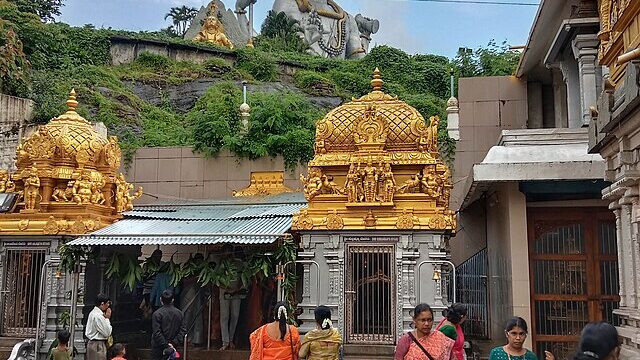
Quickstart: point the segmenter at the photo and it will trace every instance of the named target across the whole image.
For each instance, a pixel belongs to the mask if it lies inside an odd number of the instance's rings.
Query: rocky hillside
[[[260,37],[256,41],[256,49],[234,49],[235,62],[231,64],[220,58],[212,58],[201,64],[175,60],[145,52],[133,62],[125,65],[111,66],[110,39],[116,35],[151,39],[192,46],[190,42],[155,33],[126,33],[119,31],[96,29],[90,26],[79,28],[60,23],[44,23],[32,14],[22,13],[10,2],[0,0],[0,32],[14,31],[13,44],[9,71],[0,73],[0,88],[3,92],[33,99],[36,103],[34,121],[42,123],[63,112],[69,89],[75,88],[81,104],[79,112],[90,120],[103,122],[112,134],[119,136],[126,162],[138,147],[188,145],[209,156],[214,156],[224,147],[242,157],[252,158],[282,155],[289,166],[309,160],[313,156],[314,125],[326,112],[346,99],[368,93],[373,69],[379,66],[385,81],[384,90],[398,96],[415,107],[427,118],[432,115],[443,115],[448,91],[450,61],[445,57],[433,55],[408,55],[400,50],[384,46],[375,47],[364,59],[354,61],[326,59],[291,51],[286,42]],[[242,103],[241,81],[248,81],[249,103],[252,108],[250,126],[246,135],[241,128],[238,106]],[[445,158],[453,155],[454,149],[446,134],[446,121],[441,121],[440,137]],[[283,61],[296,64],[297,70],[294,75],[279,73],[277,64]]]

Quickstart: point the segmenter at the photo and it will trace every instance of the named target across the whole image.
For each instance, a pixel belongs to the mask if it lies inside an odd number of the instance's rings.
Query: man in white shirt
[[[96,298],[95,307],[89,314],[85,330],[85,335],[88,339],[87,347],[86,360],[107,360],[107,339],[111,336],[112,328],[110,323],[111,311],[111,302],[107,296],[103,294],[99,294]]]

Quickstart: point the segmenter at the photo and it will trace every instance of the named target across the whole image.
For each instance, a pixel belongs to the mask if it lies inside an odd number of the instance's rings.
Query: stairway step
[[[230,350],[224,351],[216,350],[194,349],[189,349],[187,353],[187,360],[209,360],[213,359],[220,360],[245,360],[249,359],[250,351],[248,350]],[[139,360],[146,360],[151,359],[151,349],[139,349],[135,351],[135,357]],[[182,346],[177,350],[182,353]],[[184,355],[182,355],[182,359],[184,359]]]
[[[8,347],[12,349],[14,345],[25,340],[25,338],[15,337],[0,337],[0,348],[4,347]]]

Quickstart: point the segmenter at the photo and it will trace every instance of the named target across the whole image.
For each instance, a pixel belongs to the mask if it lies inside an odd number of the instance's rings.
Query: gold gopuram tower
[[[449,199],[452,186],[450,169],[440,160],[437,141],[438,117],[431,117],[428,124],[418,111],[404,102],[381,91],[383,82],[379,71],[375,69],[372,82],[373,92],[334,109],[316,124],[315,157],[308,163],[308,177],[301,176],[304,192],[310,206],[294,218],[294,230],[351,230],[374,229],[380,230],[397,229],[454,230],[456,225],[453,211],[449,210]]]
[[[16,151],[16,172],[0,171],[0,235],[0,292],[0,335],[21,338],[39,338],[36,355],[39,359],[46,353],[59,328],[59,315],[71,311],[69,294],[91,293],[101,286],[103,279],[94,277],[86,282],[83,267],[71,277],[57,269],[61,261],[60,246],[78,235],[90,233],[113,223],[122,217],[122,212],[132,209],[132,201],[143,193],[141,187],[133,194],[133,188],[119,171],[121,160],[121,150],[116,137],[100,133],[85,119],[76,112],[76,94],[73,89],[66,103],[68,110],[23,138]],[[74,346],[83,357],[85,350],[81,327],[76,327],[74,333]],[[74,322],[80,323],[82,312],[78,310]],[[80,308],[84,302],[84,296],[76,296]],[[94,268],[102,265],[93,264]]]
[[[67,102],[68,110],[48,123],[39,127],[35,132],[23,140],[16,150],[16,173],[9,173],[5,170],[0,170],[0,193],[18,193],[18,204],[11,212],[0,214],[0,235],[78,235],[88,233],[111,224],[121,217],[122,212],[132,209],[132,201],[143,193],[141,188],[132,194],[133,186],[125,181],[123,174],[118,173],[121,161],[121,150],[116,136],[107,137],[97,132],[90,123],[75,111],[78,103],[73,89]]]
[[[448,262],[447,239],[456,229],[455,213],[449,209],[449,198],[452,187],[450,170],[439,157],[437,137],[439,118],[433,117],[427,122],[417,110],[404,102],[382,91],[383,82],[380,71],[375,69],[371,83],[373,89],[370,93],[334,109],[316,124],[315,155],[308,165],[308,175],[301,178],[308,206],[293,217],[292,228],[300,234],[302,251],[298,253],[299,262],[303,268],[302,315],[302,332],[309,331],[314,323],[313,309],[321,303],[332,308],[337,327],[343,332],[347,344],[387,344],[385,356],[392,357],[394,344],[398,336],[410,328],[412,307],[421,302],[429,303],[436,309],[445,307],[449,290],[445,267],[453,264]],[[350,354],[367,358],[368,352]]]

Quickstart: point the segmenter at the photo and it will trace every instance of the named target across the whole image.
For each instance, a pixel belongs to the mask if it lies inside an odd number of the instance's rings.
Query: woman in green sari
[[[528,334],[528,329],[526,321],[520,317],[515,317],[508,321],[505,329],[505,333],[508,343],[504,346],[497,347],[492,350],[489,356],[489,360],[538,360],[537,355],[523,346]],[[545,360],[555,360],[554,355],[547,351],[545,351]]]

